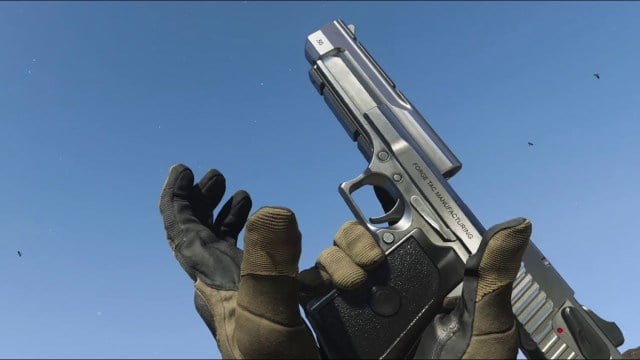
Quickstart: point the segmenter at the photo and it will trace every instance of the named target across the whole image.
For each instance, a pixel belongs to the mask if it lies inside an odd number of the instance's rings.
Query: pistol
[[[336,289],[307,303],[305,312],[325,356],[331,358],[399,358],[408,356],[417,345],[425,328],[441,310],[446,297],[459,295],[465,264],[469,256],[477,251],[485,229],[447,181],[461,169],[462,164],[425,119],[385,73],[355,36],[355,27],[338,19],[307,36],[305,55],[311,66],[309,78],[369,164],[363,173],[339,186],[339,192],[358,221],[369,230],[386,255],[385,262],[369,273],[366,285],[360,291],[340,291]],[[529,358],[567,359],[582,358],[621,358],[617,349],[625,339],[615,323],[604,320],[575,299],[574,292],[534,243],[530,242],[512,290],[512,306],[518,322],[520,349]],[[367,219],[352,195],[365,186],[380,187],[393,197],[395,204],[381,216]]]

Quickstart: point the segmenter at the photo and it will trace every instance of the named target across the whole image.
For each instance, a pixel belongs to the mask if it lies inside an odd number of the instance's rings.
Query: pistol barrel
[[[455,175],[461,168],[462,164],[440,137],[424,118],[397,88],[393,82],[357,40],[352,29],[340,20],[336,20],[308,36],[305,46],[305,56],[312,66],[310,77],[316,88],[325,98],[332,111],[336,114],[354,141],[360,136],[366,136],[352,118],[360,116],[372,108],[383,104],[388,106],[398,120],[397,128],[407,132],[407,137],[414,147],[421,150],[443,176],[448,179]],[[351,112],[339,103],[353,103],[360,114]],[[328,85],[319,80],[324,76],[337,78]],[[367,139],[358,140],[361,151],[366,152]]]

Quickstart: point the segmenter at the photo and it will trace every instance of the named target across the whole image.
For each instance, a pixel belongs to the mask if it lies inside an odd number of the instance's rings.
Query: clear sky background
[[[486,227],[517,216],[529,217],[534,225],[533,239],[574,289],[578,300],[621,327],[627,340],[622,349],[640,345],[637,274],[640,166],[640,3],[577,3],[276,2],[114,3],[86,2],[1,3],[0,8],[0,157],[2,197],[0,219],[0,357],[91,358],[96,357],[219,358],[215,343],[194,309],[192,283],[171,255],[158,210],[159,193],[170,166],[178,161],[191,166],[198,178],[213,167],[226,175],[228,191],[248,189],[256,207],[279,204],[295,210],[303,236],[302,268],[310,267],[343,222],[353,217],[337,191],[339,183],[359,175],[367,164],[309,81],[303,47],[307,35],[338,17],[356,25],[358,38],[464,163],[451,184]]]

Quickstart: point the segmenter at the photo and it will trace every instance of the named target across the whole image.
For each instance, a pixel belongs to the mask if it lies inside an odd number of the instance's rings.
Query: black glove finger
[[[218,206],[223,196],[226,189],[226,180],[223,174],[216,169],[210,169],[201,179],[196,186],[200,189],[205,199],[210,211],[212,211],[217,206]]]
[[[244,226],[249,215],[252,205],[252,201],[249,194],[243,190],[239,190],[225,203],[216,217],[213,227],[213,232],[221,239],[227,240],[235,246],[237,242],[238,235]]]
[[[213,213],[214,208],[220,203],[226,189],[226,181],[223,175],[218,170],[212,169],[207,172],[198,183],[194,186],[191,198],[191,202],[196,216],[201,222],[204,225],[212,229]]]
[[[181,229],[187,225],[199,224],[200,222],[195,215],[190,200],[192,193],[194,179],[192,171],[186,166],[182,164],[178,164],[171,167],[161,193],[160,206],[160,211],[171,248],[174,250],[176,246],[183,238]]]

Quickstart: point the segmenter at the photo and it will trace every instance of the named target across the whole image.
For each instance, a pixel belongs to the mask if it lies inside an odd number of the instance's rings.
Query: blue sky
[[[240,188],[250,191],[255,206],[282,205],[295,210],[303,236],[302,268],[310,267],[343,222],[353,217],[337,191],[338,184],[360,174],[367,164],[308,80],[303,47],[307,35],[337,17],[356,25],[358,38],[462,161],[463,167],[451,184],[486,227],[518,215],[530,218],[534,226],[533,239],[574,289],[578,300],[621,327],[627,340],[622,350],[640,344],[637,274],[637,217],[640,177],[640,85],[640,3],[582,3],[286,2],[103,3],[95,2],[0,3],[0,12],[0,161],[3,205],[0,209],[0,300],[0,357],[84,358],[89,357],[220,357],[211,336],[194,310],[192,284],[171,255],[158,210],[159,193],[170,165],[180,162],[190,165],[198,177],[214,167],[226,174],[229,193]]]

